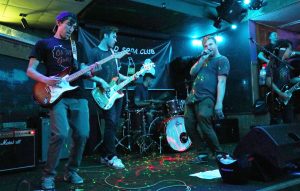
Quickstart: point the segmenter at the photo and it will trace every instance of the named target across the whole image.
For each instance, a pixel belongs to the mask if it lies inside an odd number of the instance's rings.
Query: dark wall
[[[228,77],[226,93],[224,101],[224,111],[227,113],[244,113],[251,112],[252,100],[251,75],[251,68],[249,39],[249,30],[248,21],[240,24],[236,30],[228,30],[221,33],[223,37],[223,42],[218,43],[220,53],[224,55],[229,59],[231,68],[230,73]],[[198,47],[193,47],[190,40],[172,40],[173,52],[173,63],[177,59],[181,60],[181,64],[175,63],[170,65],[171,70],[176,66],[176,71],[171,72],[176,79],[177,87],[175,83],[175,86],[180,93],[180,94],[185,95],[185,85],[184,80],[190,80],[189,72],[190,68],[194,62],[193,56],[198,56],[203,49]],[[190,86],[192,83],[186,83]],[[178,83],[184,84],[179,86]]]
[[[3,122],[18,121],[25,121],[27,117],[29,117],[34,114],[39,112],[39,106],[33,103],[32,95],[32,91],[33,81],[28,78],[26,74],[26,69],[29,61],[25,60],[2,55],[0,55],[0,85],[1,89],[0,94],[0,114],[1,112]]]

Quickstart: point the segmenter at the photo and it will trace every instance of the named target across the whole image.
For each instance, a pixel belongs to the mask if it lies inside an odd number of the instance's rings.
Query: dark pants
[[[294,122],[294,111],[293,100],[291,100],[283,109],[281,112],[270,111],[270,122],[271,126],[273,124],[292,123]]]
[[[117,155],[115,146],[116,142],[115,138],[116,138],[117,127],[119,126],[119,123],[121,115],[122,105],[123,99],[121,98],[119,99],[117,99],[112,107],[108,110],[103,110],[104,119],[105,123],[105,128],[104,133],[103,144],[102,149],[101,156],[110,158],[111,159],[112,157]]]
[[[207,151],[204,144],[203,145],[203,141],[205,141],[212,152],[215,153],[216,151],[220,151],[222,150],[219,143],[218,139],[212,125],[212,119],[214,111],[214,102],[210,99],[208,98],[193,104],[186,104],[185,107],[184,118],[186,131],[192,142],[192,144],[197,150],[202,151]]]

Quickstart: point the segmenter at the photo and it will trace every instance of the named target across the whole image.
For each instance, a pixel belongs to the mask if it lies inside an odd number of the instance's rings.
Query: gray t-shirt
[[[204,100],[205,98],[209,98],[215,101],[216,99],[217,94],[217,90],[218,76],[222,75],[226,76],[229,74],[230,66],[229,62],[227,58],[227,57],[221,55],[221,56],[209,59],[208,62],[204,63],[198,73],[195,77],[192,88],[191,92],[187,100],[187,104],[192,103],[193,103]]]

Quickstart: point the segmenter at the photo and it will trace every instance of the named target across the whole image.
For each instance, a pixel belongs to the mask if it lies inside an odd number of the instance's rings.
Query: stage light
[[[197,47],[201,46],[202,42],[202,41],[198,39],[194,39],[193,41],[192,39],[192,45],[196,47]]]
[[[236,24],[232,24],[231,27],[233,30],[237,29],[237,25]]]
[[[243,3],[242,1],[226,0],[222,0],[220,5],[217,7],[216,8],[218,15],[219,18],[226,21],[231,24],[234,23],[238,23],[242,21],[243,19],[247,14],[247,8],[243,7]],[[217,23],[216,26],[218,26]]]
[[[264,0],[255,0],[251,1],[251,2],[249,6],[249,9],[252,10],[257,10],[261,8],[262,7],[267,5],[267,2],[264,2]]]
[[[213,26],[216,28],[220,29],[221,28],[221,24],[222,20],[220,17],[217,17],[217,18],[214,22]]]
[[[251,2],[251,0],[244,0],[244,4],[247,5],[249,5]]]
[[[29,28],[29,25],[25,17],[28,15],[23,13],[22,13],[21,12],[19,16],[23,17],[21,19],[21,23],[24,29]]]
[[[218,43],[222,42],[223,41],[223,37],[219,35],[216,35],[215,38]]]

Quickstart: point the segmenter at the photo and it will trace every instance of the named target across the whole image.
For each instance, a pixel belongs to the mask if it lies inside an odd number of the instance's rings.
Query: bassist
[[[115,145],[115,141],[116,133],[119,122],[121,116],[121,112],[123,99],[121,98],[116,100],[110,109],[106,110],[102,109],[103,113],[105,122],[104,138],[101,150],[100,162],[109,166],[116,169],[121,169],[125,168],[125,167],[121,159],[118,158],[116,151]],[[117,41],[117,36],[118,28],[111,26],[106,26],[101,29],[100,36],[101,40],[99,45],[92,49],[91,53],[90,58],[92,62],[102,59],[110,55],[114,54],[112,49]],[[119,63],[117,59],[114,59],[102,65],[102,70],[94,73],[94,77],[90,78],[98,83],[96,84],[105,90],[109,89],[110,85],[108,84],[114,81],[117,83],[125,80],[129,78],[119,73]]]
[[[284,85],[298,82],[300,78],[291,78],[291,69],[288,64],[287,61],[290,57],[292,53],[292,43],[288,40],[277,40],[276,47],[274,51],[275,55],[280,58],[282,62],[272,58],[270,63],[267,67],[267,84],[271,89],[273,93],[268,96],[269,100],[269,104],[270,112],[270,124],[291,123],[294,121],[294,112],[293,99],[289,100],[291,96],[292,95],[283,89]],[[281,104],[285,106],[280,109],[276,106],[278,102],[282,102],[280,100],[284,101],[290,100],[285,104]]]

